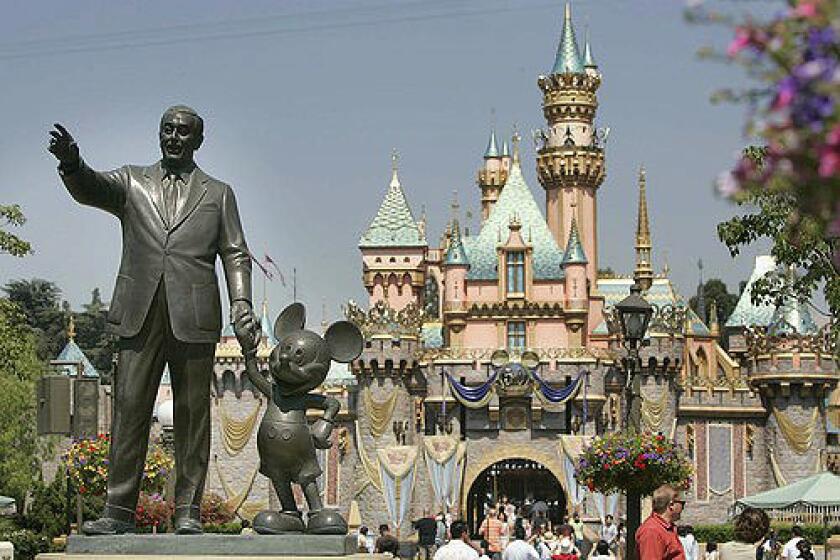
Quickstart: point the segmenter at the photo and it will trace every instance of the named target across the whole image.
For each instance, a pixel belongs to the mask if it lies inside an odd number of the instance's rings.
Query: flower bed
[[[688,458],[680,447],[661,434],[644,433],[640,434],[618,432],[595,438],[590,445],[584,449],[579,459],[575,474],[576,480],[590,490],[606,494],[631,491],[644,495],[649,495],[662,484],[668,483],[686,490],[691,482],[692,468]]]

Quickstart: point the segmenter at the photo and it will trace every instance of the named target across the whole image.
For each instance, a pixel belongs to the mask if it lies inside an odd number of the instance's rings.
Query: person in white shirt
[[[526,541],[526,534],[524,529],[521,525],[517,525],[514,530],[514,540],[507,546],[502,555],[502,560],[541,560],[540,555],[533,546]]]
[[[798,542],[802,540],[803,536],[802,527],[796,525],[791,528],[792,537],[785,545],[782,551],[781,558],[784,560],[800,560],[800,552],[797,546]]]
[[[600,539],[608,543],[611,552],[615,553],[618,548],[618,528],[613,522],[613,515],[607,514],[602,525],[600,533]]]
[[[693,534],[693,527],[689,525],[683,525],[678,528],[678,536],[684,550],[686,560],[701,560],[699,544]]]
[[[462,521],[453,521],[450,526],[450,539],[448,543],[438,548],[434,556],[434,560],[479,560],[479,553],[469,542],[469,533],[466,524]]]

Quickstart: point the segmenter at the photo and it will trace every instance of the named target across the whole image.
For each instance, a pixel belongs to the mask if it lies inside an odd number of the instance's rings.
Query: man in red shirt
[[[479,533],[488,543],[488,549],[489,555],[492,560],[498,560],[502,552],[501,543],[502,522],[497,517],[497,511],[491,510],[483,522],[479,529]]]
[[[639,528],[636,533],[636,554],[637,560],[685,560],[685,553],[678,537],[675,522],[679,520],[685,504],[678,490],[672,486],[665,484],[654,491],[652,498],[652,513]]]

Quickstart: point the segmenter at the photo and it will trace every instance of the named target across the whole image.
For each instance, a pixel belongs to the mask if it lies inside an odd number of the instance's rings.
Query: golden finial
[[[76,334],[74,318],[72,312],[69,317],[68,327],[67,332],[67,336],[70,342],[74,341]]]
[[[518,132],[518,126],[514,123],[513,130],[513,134],[511,139],[513,152],[513,162],[518,165],[520,161],[520,156],[519,145],[521,138]]]
[[[720,329],[717,306],[716,302],[713,299],[711,302],[709,316],[709,326],[712,337],[718,338],[720,335]]]
[[[646,171],[643,165],[640,166],[638,183],[639,193],[637,221],[637,244],[642,245],[650,245],[650,233],[646,193]]]

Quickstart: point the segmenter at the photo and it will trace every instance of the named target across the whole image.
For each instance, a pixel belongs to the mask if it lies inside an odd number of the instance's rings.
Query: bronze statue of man
[[[106,505],[102,518],[84,523],[81,531],[92,536],[133,532],[134,516],[147,448],[154,403],[164,367],[169,366],[173,393],[176,478],[175,493],[175,530],[182,535],[202,533],[199,512],[209,459],[210,439],[210,389],[215,347],[222,327],[220,297],[215,265],[217,256],[221,259],[227,283],[232,322],[241,329],[258,334],[251,301],[251,262],[232,188],[204,173],[194,162],[194,153],[203,142],[203,119],[186,105],[168,108],[160,120],[159,138],[163,159],[150,166],[125,166],[109,172],[96,172],[86,165],[71,134],[58,123],[51,132],[49,150],[59,161],[58,171],[71,196],[80,203],[103,209],[120,219],[123,241],[122,258],[107,319],[110,330],[119,337],[119,368],[114,387],[115,400]]]

